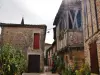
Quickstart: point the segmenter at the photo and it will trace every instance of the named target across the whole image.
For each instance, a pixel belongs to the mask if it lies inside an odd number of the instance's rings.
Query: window
[[[79,10],[77,16],[77,18],[78,28],[82,27],[81,26],[81,10]]]
[[[70,16],[69,14],[69,16],[69,29],[72,29],[72,22]]]
[[[75,10],[70,10],[71,15],[74,22],[75,13]]]
[[[33,45],[34,49],[39,49],[40,47],[40,34],[38,33],[34,33],[34,47]]]

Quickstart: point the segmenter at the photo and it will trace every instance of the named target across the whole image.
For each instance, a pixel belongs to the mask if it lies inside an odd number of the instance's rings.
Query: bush
[[[1,74],[0,75],[2,74],[3,75],[21,75],[21,73],[25,71],[26,67],[26,60],[24,55],[22,51],[22,50],[15,49],[15,48],[8,44],[4,45],[0,51],[0,55],[1,67],[1,73],[0,71]]]

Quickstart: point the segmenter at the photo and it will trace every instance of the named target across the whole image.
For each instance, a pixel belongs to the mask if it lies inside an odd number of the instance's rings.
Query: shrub
[[[16,75],[14,74],[18,75],[22,75],[20,74],[25,71],[26,67],[26,60],[24,55],[22,51],[22,50],[15,49],[15,48],[8,44],[7,44],[5,45],[4,45],[0,51],[0,55],[1,67],[1,74],[4,75]]]

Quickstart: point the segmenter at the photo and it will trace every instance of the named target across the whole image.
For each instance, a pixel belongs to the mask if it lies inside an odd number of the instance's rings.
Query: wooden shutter
[[[34,49],[39,49],[40,47],[40,34],[38,33],[34,33],[34,47],[33,45]]]
[[[96,42],[94,42],[90,44],[90,53],[91,65],[91,73],[99,74],[99,68],[98,61],[97,48]]]

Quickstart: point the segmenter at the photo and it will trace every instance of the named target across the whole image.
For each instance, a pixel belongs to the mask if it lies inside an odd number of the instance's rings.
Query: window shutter
[[[38,33],[34,33],[34,47],[33,45],[34,49],[39,49],[40,47],[40,34]]]

